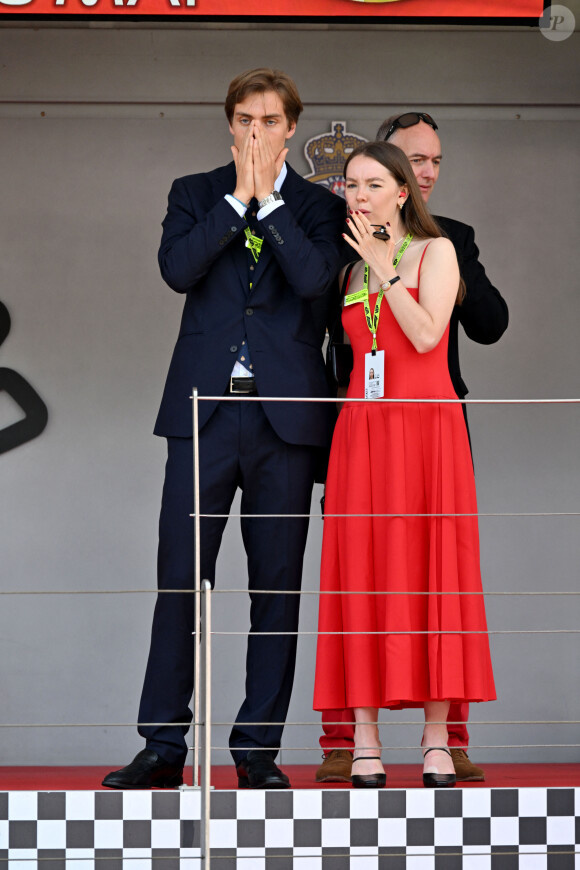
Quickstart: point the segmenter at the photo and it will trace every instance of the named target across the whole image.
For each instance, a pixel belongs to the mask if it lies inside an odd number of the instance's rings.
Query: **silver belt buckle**
[[[230,393],[237,395],[244,395],[250,393],[253,389],[254,377],[249,377],[245,378],[242,376],[235,377],[231,375],[230,380]],[[243,380],[248,382],[252,384],[251,390],[239,389],[234,389],[234,380]]]

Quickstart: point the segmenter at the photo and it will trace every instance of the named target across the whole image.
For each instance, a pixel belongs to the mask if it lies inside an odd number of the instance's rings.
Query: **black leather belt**
[[[257,390],[255,384],[255,377],[230,377],[229,394],[236,395],[257,395]]]

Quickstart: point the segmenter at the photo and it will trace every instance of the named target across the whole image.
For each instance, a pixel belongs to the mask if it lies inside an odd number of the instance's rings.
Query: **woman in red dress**
[[[347,397],[366,400],[344,404],[336,425],[327,475],[314,707],[319,710],[353,709],[355,722],[354,787],[382,787],[385,783],[377,724],[378,708],[424,708],[423,781],[427,787],[454,786],[456,777],[447,744],[447,716],[450,701],[487,701],[495,698],[480,572],[476,497],[472,462],[464,416],[452,386],[447,365],[448,326],[453,306],[461,296],[459,271],[453,245],[442,234],[426,209],[409,162],[400,148],[386,142],[370,142],[358,147],[344,165],[351,237],[344,236],[361,258],[352,268],[344,300],[343,325],[353,347],[354,361]]]

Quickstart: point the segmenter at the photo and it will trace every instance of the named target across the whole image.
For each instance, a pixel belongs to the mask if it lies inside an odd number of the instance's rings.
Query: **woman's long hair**
[[[356,156],[365,156],[371,158],[387,169],[399,185],[407,185],[409,194],[401,211],[401,216],[407,231],[412,233],[415,238],[421,239],[441,237],[445,235],[427,209],[421,195],[420,189],[408,159],[404,152],[398,147],[390,142],[378,141],[370,141],[362,144],[352,151],[345,163],[344,170],[344,177],[346,177],[349,164]],[[460,304],[465,295],[465,284],[461,278],[456,302]]]

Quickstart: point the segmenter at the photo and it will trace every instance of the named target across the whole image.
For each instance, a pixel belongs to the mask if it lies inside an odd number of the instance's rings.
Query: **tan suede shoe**
[[[471,762],[465,750],[460,748],[455,748],[451,747],[450,750],[456,774],[457,782],[472,782],[485,781],[485,774],[484,770],[478,767]]]
[[[316,772],[315,777],[316,782],[351,782],[351,776],[353,756],[351,752],[347,750],[337,749],[331,751],[324,759],[323,763]]]

